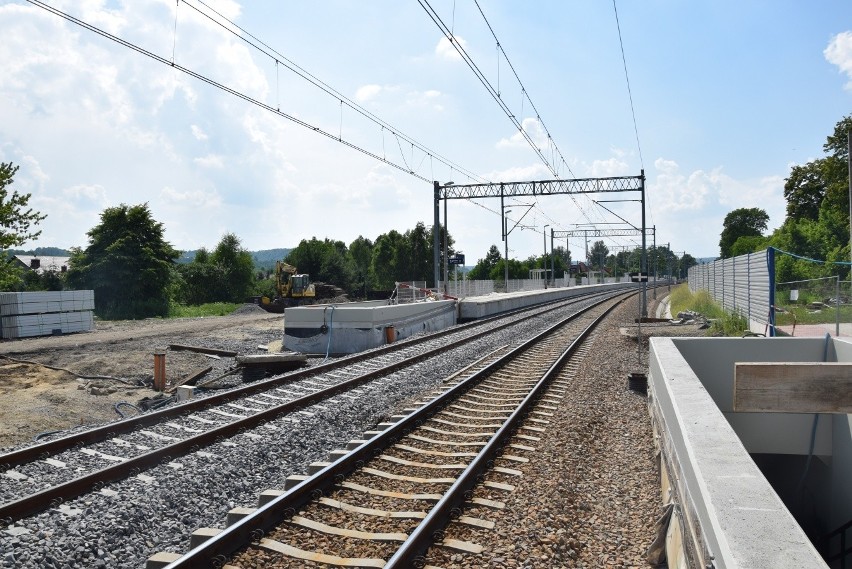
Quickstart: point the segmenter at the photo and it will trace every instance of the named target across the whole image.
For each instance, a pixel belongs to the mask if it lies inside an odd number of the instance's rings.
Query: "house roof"
[[[63,272],[63,267],[67,270],[69,263],[70,257],[62,256],[39,256],[15,255],[15,259],[24,267],[28,269],[35,270],[38,274],[50,270],[58,272]],[[38,264],[33,262],[38,260]]]

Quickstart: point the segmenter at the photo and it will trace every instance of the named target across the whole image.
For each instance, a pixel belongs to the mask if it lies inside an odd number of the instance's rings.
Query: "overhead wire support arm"
[[[622,229],[588,229],[566,230],[558,230],[554,231],[554,237],[558,238],[583,237],[625,237],[642,235],[643,232],[639,229],[632,229],[624,228]],[[652,235],[654,232],[652,228],[648,228],[645,233],[647,235]]]
[[[643,176],[635,176],[600,178],[563,179],[535,181],[513,182],[499,182],[445,186],[441,186],[439,199],[467,199],[497,197],[533,196],[567,194],[583,194],[634,191],[641,191]]]

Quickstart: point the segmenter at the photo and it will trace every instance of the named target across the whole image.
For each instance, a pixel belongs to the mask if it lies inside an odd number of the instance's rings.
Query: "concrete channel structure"
[[[835,375],[835,386],[849,378],[848,368],[837,362],[852,362],[852,342],[839,339],[801,338],[651,338],[650,343],[649,409],[660,456],[662,499],[672,513],[665,540],[669,567],[757,568],[796,569],[829,567],[811,542],[852,520],[852,417],[836,407],[829,386],[816,384],[820,369]],[[751,367],[763,367],[768,401],[767,412],[742,411],[749,362],[762,362]],[[814,409],[832,412],[789,412],[799,401],[826,396]],[[809,366],[798,365],[809,362],[819,365]]]
[[[373,301],[341,304],[317,305],[289,308],[285,308],[284,348],[297,352],[323,354],[349,354],[366,350],[410,336],[416,333],[441,330],[456,324],[456,300],[441,300],[406,304],[390,305],[385,301]]]

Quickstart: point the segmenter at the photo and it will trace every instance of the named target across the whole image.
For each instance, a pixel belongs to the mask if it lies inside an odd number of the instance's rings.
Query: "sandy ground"
[[[229,316],[185,319],[97,322],[95,331],[59,336],[0,341],[0,449],[29,442],[38,433],[112,421],[120,418],[113,405],[123,400],[134,405],[144,398],[158,395],[150,389],[153,376],[153,351],[177,344],[210,347],[245,353],[260,353],[259,347],[283,336],[283,315],[269,314],[256,307],[246,307]],[[207,377],[220,373],[233,365],[233,358],[216,358],[188,351],[166,350],[166,378],[172,383],[210,365],[214,368]],[[117,379],[83,379],[78,376],[109,376]],[[60,371],[47,368],[43,364],[70,370]],[[123,411],[133,414],[126,406]]]

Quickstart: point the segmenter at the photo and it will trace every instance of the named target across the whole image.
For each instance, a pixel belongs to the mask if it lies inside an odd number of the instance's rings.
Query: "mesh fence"
[[[840,281],[838,276],[777,283],[775,291],[776,315],[776,323],[778,330],[786,335],[797,336],[821,336],[827,333],[833,336],[852,336],[852,306],[849,301],[852,294],[849,281]]]

